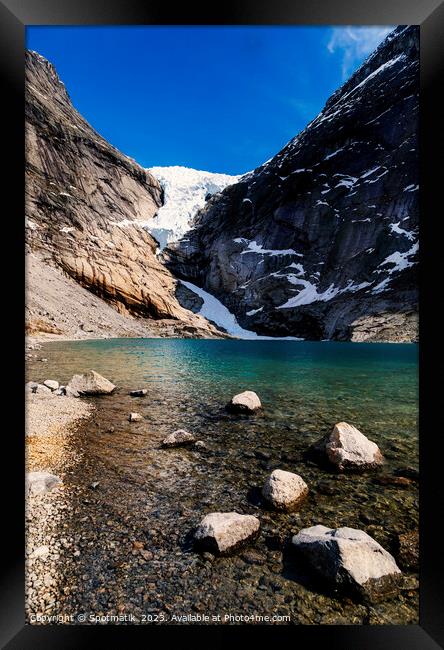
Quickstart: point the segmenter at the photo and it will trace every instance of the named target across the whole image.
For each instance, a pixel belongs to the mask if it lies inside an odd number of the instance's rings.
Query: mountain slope
[[[215,336],[218,332],[205,319],[183,308],[175,297],[177,281],[155,256],[156,242],[141,225],[154,216],[161,205],[161,187],[154,177],[114,148],[92,129],[72,105],[68,95],[53,66],[37,53],[26,52],[26,234],[27,252],[47,265],[60,269],[82,286],[109,303],[122,314],[154,321],[167,320],[169,332],[174,321],[176,335]],[[49,314],[63,332],[61,313]],[[37,316],[31,309],[28,316],[36,320]],[[50,290],[43,284],[40,291]]]
[[[418,222],[418,143],[419,39],[417,26],[395,29],[358,70],[328,101],[320,115],[272,159],[211,199],[196,217],[194,229],[181,241],[166,248],[163,256],[170,269],[179,277],[202,287],[219,298],[235,314],[241,326],[262,334],[300,336],[312,339],[411,340],[416,339]]]
[[[182,237],[190,228],[194,217],[198,210],[204,206],[207,199],[240,179],[240,176],[232,176],[225,174],[207,172],[179,166],[154,167],[147,170],[159,183],[163,192],[163,204],[155,216],[146,223],[146,228],[157,240],[163,249],[168,243],[176,241]]]

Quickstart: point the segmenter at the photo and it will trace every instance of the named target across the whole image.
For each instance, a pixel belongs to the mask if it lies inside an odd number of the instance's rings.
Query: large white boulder
[[[275,469],[266,480],[262,490],[262,493],[265,499],[278,510],[287,511],[296,510],[306,498],[309,490],[307,484],[299,475],[286,471]]]
[[[57,390],[59,387],[59,382],[55,380],[48,379],[43,382],[44,385],[53,391]]]
[[[310,568],[327,582],[342,591],[350,591],[370,601],[376,601],[384,597],[395,594],[398,589],[401,577],[401,572],[396,563],[395,559],[378,543],[364,531],[345,527],[334,529],[328,528],[322,525],[318,525],[302,530],[292,538],[292,546],[307,562]]]
[[[194,536],[195,542],[198,547],[220,555],[225,555],[233,552],[245,544],[259,533],[260,525],[260,520],[251,515],[244,515],[234,512],[223,513],[219,512],[207,514],[199,525]]]
[[[80,395],[93,395],[108,394],[113,392],[116,386],[110,382],[110,381],[93,370],[91,370],[81,375],[74,375],[73,377],[67,385],[67,394],[77,393]]]
[[[348,470],[362,471],[376,468],[380,466],[384,463],[384,459],[376,443],[370,440],[355,427],[345,422],[340,422],[335,425],[331,433],[325,437],[314,446],[314,450],[325,455],[326,459],[340,471]]]
[[[226,408],[232,412],[241,413],[253,413],[261,408],[261,404],[260,400],[258,396],[255,392],[248,390],[234,396],[231,400]]]
[[[182,429],[180,429],[173,432],[166,437],[162,442],[162,447],[167,448],[177,447],[184,446],[195,443],[196,439],[194,435]]]
[[[51,491],[62,483],[61,479],[57,476],[47,472],[37,471],[26,473],[25,485],[26,487],[26,493],[32,495],[43,494]]]

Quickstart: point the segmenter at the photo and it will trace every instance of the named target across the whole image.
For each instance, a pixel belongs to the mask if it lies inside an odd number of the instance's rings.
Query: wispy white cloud
[[[392,26],[345,26],[343,27],[334,27],[329,41],[327,47],[330,53],[338,52],[342,54],[342,78],[345,80],[362,62],[379,44],[394,27]]]

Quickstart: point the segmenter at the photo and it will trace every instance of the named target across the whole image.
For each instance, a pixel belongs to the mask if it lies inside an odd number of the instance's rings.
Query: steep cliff
[[[198,214],[193,227],[181,241],[166,248],[164,258],[169,268],[179,277],[188,280],[214,294],[233,312],[243,327],[267,335],[294,335],[312,339],[393,340],[415,340],[417,327],[418,173],[419,29],[413,26],[397,28],[329,100],[321,113],[271,160],[212,198]]]
[[[121,314],[155,323],[155,332],[160,335],[159,322],[165,321],[169,335],[215,336],[218,331],[203,318],[183,308],[175,297],[177,282],[156,256],[157,243],[141,224],[154,216],[161,205],[161,188],[156,179],[133,161],[123,155],[97,134],[75,109],[53,66],[36,52],[26,52],[26,232],[27,252],[33,255],[34,263],[29,266],[35,270],[37,263],[61,270],[76,282],[113,306]],[[53,305],[53,313],[43,315],[43,321],[51,319],[51,324],[63,334],[63,294],[58,309],[48,294],[43,303]],[[36,307],[38,295],[28,296],[28,323],[30,330],[38,329],[39,314]],[[43,281],[39,291],[48,293],[49,289]],[[68,283],[65,288],[72,293],[72,285]],[[38,288],[38,283],[33,282],[33,292]],[[62,277],[56,273],[56,283]]]

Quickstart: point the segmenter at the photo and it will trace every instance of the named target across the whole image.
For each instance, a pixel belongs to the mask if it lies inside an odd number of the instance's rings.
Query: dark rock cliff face
[[[243,327],[268,335],[293,335],[312,339],[367,340],[416,340],[417,289],[416,272],[418,241],[418,149],[419,36],[418,27],[397,27],[359,69],[328,101],[323,111],[308,126],[271,160],[212,198],[197,216],[195,226],[182,240],[164,251],[165,262],[177,276],[191,281],[214,294],[234,312]]]
[[[175,297],[177,281],[155,255],[157,243],[140,224],[155,215],[161,203],[163,193],[157,180],[133,161],[119,152],[93,130],[72,105],[69,97],[53,66],[37,53],[26,52],[26,230],[27,252],[62,270],[81,285],[111,304],[121,313],[151,319],[169,319],[184,327],[197,336],[215,335],[215,329],[203,318],[183,308]]]

